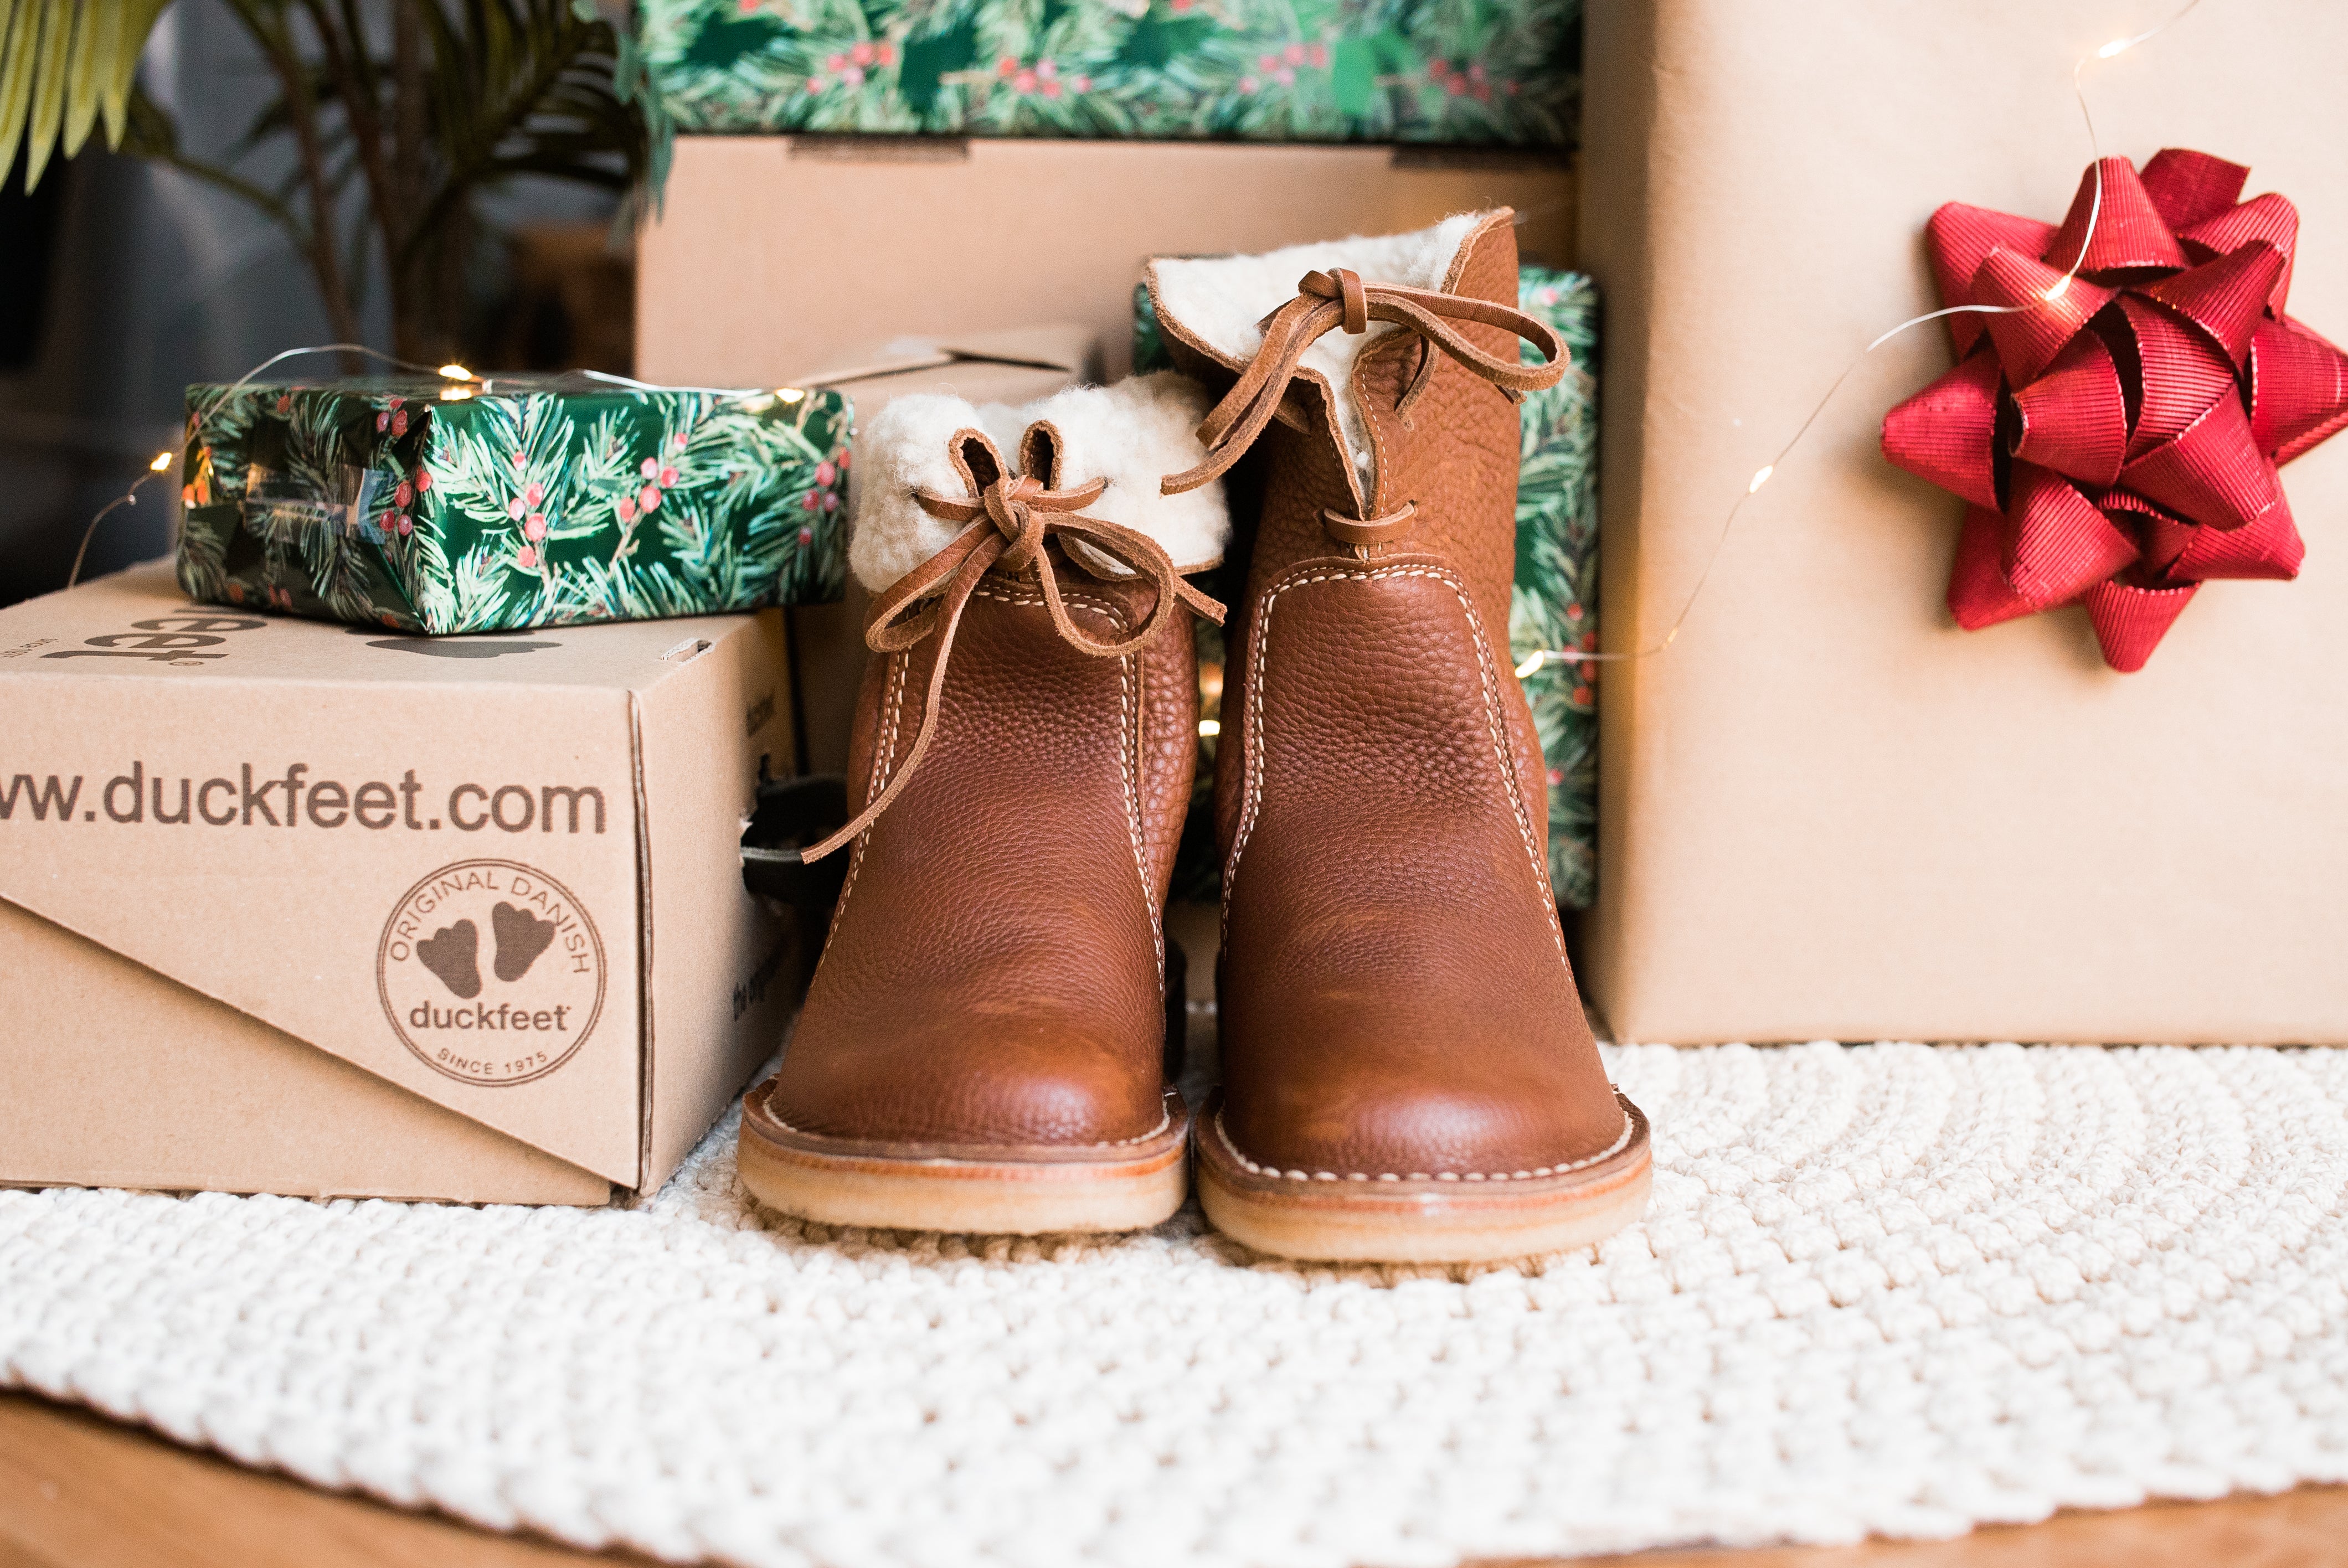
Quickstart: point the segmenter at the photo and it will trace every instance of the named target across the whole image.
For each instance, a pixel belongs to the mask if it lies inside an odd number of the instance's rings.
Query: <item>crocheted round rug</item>
[[[307,1481],[581,1543],[753,1564],[1194,1563],[1312,1568],[1561,1555],[1687,1542],[1847,1542],[1869,1532],[1931,1537],[2054,1511],[2348,1479],[2348,1050],[1815,1047],[1609,1050],[1613,1075],[1653,1119],[1657,1173],[1650,1218],[1597,1248],[1509,1267],[1304,1268],[1248,1255],[1186,1214],[1154,1233],[1105,1240],[1012,1241],[825,1230],[756,1211],[735,1179],[731,1118],[662,1193],[630,1207],[580,1211],[60,1191],[0,1193],[0,1381],[74,1400]]]

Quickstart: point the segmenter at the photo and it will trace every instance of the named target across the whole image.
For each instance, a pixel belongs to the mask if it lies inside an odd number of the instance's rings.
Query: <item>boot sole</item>
[[[1090,1147],[1037,1146],[984,1147],[853,1143],[807,1133],[779,1122],[767,1107],[767,1084],[747,1095],[737,1153],[741,1180],[760,1203],[788,1214],[829,1225],[979,1235],[1029,1235],[1145,1230],[1169,1219],[1184,1202],[1190,1117],[1179,1093],[1166,1091],[1164,1126],[1140,1142]]]
[[[1223,1130],[1219,1094],[1199,1120],[1195,1179],[1204,1213],[1218,1230],[1261,1253],[1308,1261],[1456,1264],[1512,1259],[1589,1246],[1644,1215],[1653,1176],[1648,1126],[1639,1109],[1617,1094],[1629,1123],[1624,1145],[1601,1161],[1564,1174],[1478,1181],[1385,1178],[1272,1171],[1244,1160]]]

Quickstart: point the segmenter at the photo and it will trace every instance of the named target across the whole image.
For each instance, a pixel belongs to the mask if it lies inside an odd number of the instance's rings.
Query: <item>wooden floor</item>
[[[582,1554],[542,1541],[487,1533],[449,1521],[317,1491],[280,1477],[258,1474],[84,1413],[18,1395],[0,1395],[0,1568],[319,1568],[345,1564],[405,1568],[553,1568],[561,1564],[649,1562],[628,1553]],[[2117,1513],[2065,1515],[2034,1528],[1986,1530],[1958,1542],[1831,1549],[1663,1552],[1585,1562],[1581,1568],[2321,1568],[2348,1563],[2348,1489],[2309,1489],[2275,1499],[2154,1507]]]

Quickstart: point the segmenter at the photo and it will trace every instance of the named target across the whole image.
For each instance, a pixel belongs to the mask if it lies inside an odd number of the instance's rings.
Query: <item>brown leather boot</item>
[[[851,753],[851,823],[806,858],[853,843],[850,870],[811,990],[776,1077],[747,1096],[739,1148],[742,1179],[768,1205],[824,1223],[963,1232],[1027,1234],[1144,1227],[1165,1220],[1184,1200],[1188,1117],[1168,1064],[1180,1042],[1179,973],[1170,976],[1161,916],[1196,756],[1196,675],[1189,614],[1221,611],[1179,576],[1219,559],[1227,526],[1220,493],[1161,497],[1166,465],[1204,456],[1191,430],[1206,405],[1197,385],[1170,374],[1060,394],[1027,410],[976,409],[954,397],[901,397],[882,410],[853,451],[860,494],[851,565],[876,594]]]
[[[1209,460],[1167,480],[1169,493],[1210,481],[1254,446],[1246,477],[1262,493],[1246,597],[1230,639],[1216,785],[1224,866],[1220,999],[1224,1088],[1195,1137],[1200,1196],[1213,1224],[1262,1251],[1308,1258],[1457,1262],[1557,1250],[1601,1238],[1644,1212],[1650,1158],[1644,1118],[1610,1084],[1578,999],[1545,866],[1546,794],[1539,740],[1507,657],[1519,436],[1515,397],[1563,374],[1562,348],[1543,325],[1516,311],[1518,265],[1509,212],[1459,217],[1419,233],[1296,248],[1263,257],[1156,262],[1149,282],[1158,317],[1179,365],[1230,391],[1201,428]],[[1519,337],[1544,352],[1548,366],[1521,364]]]

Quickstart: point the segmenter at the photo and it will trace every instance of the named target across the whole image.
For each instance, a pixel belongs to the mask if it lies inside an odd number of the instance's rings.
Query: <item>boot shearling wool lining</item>
[[[1185,574],[1219,564],[1229,533],[1228,514],[1220,481],[1176,497],[1160,494],[1160,479],[1200,462],[1205,455],[1195,431],[1210,406],[1202,387],[1177,373],[1161,372],[1103,387],[1071,387],[1026,406],[983,405],[952,395],[915,395],[891,400],[858,436],[853,449],[854,518],[849,561],[859,582],[877,594],[944,548],[965,527],[929,516],[913,499],[918,489],[960,497],[968,488],[948,455],[952,438],[960,429],[983,429],[1015,472],[1022,435],[1033,422],[1048,422],[1058,433],[1064,489],[1105,477],[1108,487],[1085,514],[1138,530],[1155,539]],[[1115,565],[1097,557],[1093,564],[1115,571]]]
[[[1161,316],[1178,322],[1200,341],[1232,361],[1245,364],[1263,340],[1259,322],[1296,295],[1298,280],[1309,272],[1349,267],[1366,282],[1441,290],[1463,241],[1488,214],[1471,213],[1451,216],[1434,227],[1397,235],[1306,243],[1259,255],[1156,261],[1153,265],[1155,300]],[[1365,334],[1331,332],[1305,350],[1300,368],[1320,373],[1334,389],[1344,447],[1366,480],[1375,477],[1375,460],[1366,429],[1352,394],[1353,364],[1363,349],[1396,329],[1391,323],[1373,323]]]

